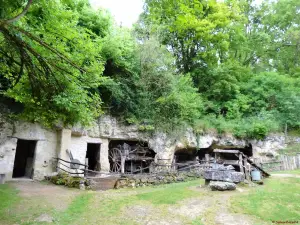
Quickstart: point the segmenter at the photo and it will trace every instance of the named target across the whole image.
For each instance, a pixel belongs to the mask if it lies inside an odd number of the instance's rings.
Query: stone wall
[[[171,183],[182,182],[190,180],[198,179],[198,178],[202,177],[202,173],[190,172],[185,172],[187,173],[181,172],[183,173],[162,173],[158,174],[142,175],[125,175],[118,179],[115,185],[115,188],[119,189],[120,188],[129,188],[142,187],[154,185],[168,184]]]
[[[43,177],[53,171],[51,160],[54,157],[56,157],[57,137],[56,132],[46,129],[42,128],[40,125],[21,122],[16,122],[13,124],[2,120],[2,125],[0,128],[1,139],[0,140],[0,174],[6,174],[6,180],[10,180],[12,177],[14,162],[18,139],[29,140],[35,140],[37,141],[34,158],[34,179],[43,179]],[[2,119],[5,117],[1,117]]]

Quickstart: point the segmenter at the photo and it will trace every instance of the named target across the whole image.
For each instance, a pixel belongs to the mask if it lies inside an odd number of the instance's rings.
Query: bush
[[[73,188],[79,188],[80,182],[84,179],[80,177],[74,177],[70,176],[66,173],[59,173],[58,175],[52,176],[47,179],[48,180],[53,183],[57,185],[62,185]]]

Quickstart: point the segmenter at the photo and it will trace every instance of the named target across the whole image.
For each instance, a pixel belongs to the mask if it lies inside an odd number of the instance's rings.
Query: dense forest
[[[199,133],[213,130],[219,133],[231,133],[240,138],[262,138],[270,132],[281,132],[285,130],[298,130],[300,125],[300,7],[299,0],[290,0],[264,1],[260,4],[252,0],[146,0],[140,19],[131,29],[117,25],[110,14],[104,9],[94,10],[87,0],[0,0],[0,94],[2,99],[8,99],[22,105],[22,111],[14,115],[29,121],[38,122],[49,127],[59,124],[68,125],[81,124],[88,127],[100,114],[106,113],[117,117],[126,124],[138,124],[140,130],[149,131],[156,129],[171,131],[180,127],[191,126]]]

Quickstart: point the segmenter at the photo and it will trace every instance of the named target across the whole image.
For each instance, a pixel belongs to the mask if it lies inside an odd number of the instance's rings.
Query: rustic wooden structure
[[[67,161],[69,160],[64,160],[60,158],[53,158],[56,162],[56,168],[60,171],[67,173],[70,175],[75,176],[81,176],[85,175],[88,167],[86,164],[82,164],[79,162],[73,160]]]
[[[230,150],[218,149],[214,149],[213,151],[215,154],[215,159],[216,161],[221,160],[224,165],[230,165],[234,166],[239,167],[240,172],[242,172],[245,174],[245,178],[249,181],[251,180],[251,170],[254,169],[259,170],[264,177],[268,177],[271,175],[268,173],[250,159],[245,154],[238,150]],[[221,154],[232,154],[234,155],[237,160],[235,160],[229,159],[231,160],[224,159],[222,160]],[[234,157],[230,157],[233,158],[235,158]]]
[[[111,149],[110,148],[109,155],[110,166],[111,166],[110,172],[115,173],[142,173],[150,170],[150,165],[154,160],[154,158],[150,156],[147,156],[149,152],[150,151],[148,147],[144,147],[140,145],[136,145],[135,148],[125,143],[122,145],[118,145],[118,146]]]

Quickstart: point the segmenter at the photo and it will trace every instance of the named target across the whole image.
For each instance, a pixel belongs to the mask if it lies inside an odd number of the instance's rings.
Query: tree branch
[[[34,0],[28,0],[27,4],[23,11],[18,15],[10,19],[4,21],[4,23],[12,23],[16,21],[22,17],[28,12],[29,8],[33,1]]]

